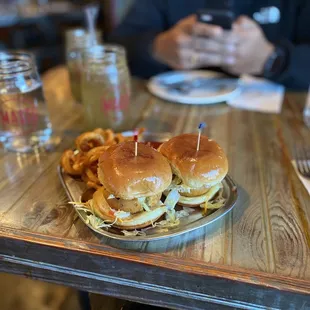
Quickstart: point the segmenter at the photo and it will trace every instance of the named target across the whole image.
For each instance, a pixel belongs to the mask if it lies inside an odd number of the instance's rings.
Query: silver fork
[[[294,153],[296,165],[299,172],[299,173],[305,177],[310,179],[310,149],[306,148],[303,146],[299,145],[295,145],[294,148]]]

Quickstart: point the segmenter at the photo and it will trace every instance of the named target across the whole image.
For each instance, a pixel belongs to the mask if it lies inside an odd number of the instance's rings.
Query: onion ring
[[[74,167],[72,168],[80,173],[78,174],[82,174],[82,173],[84,169],[85,162],[85,158],[86,158],[84,154],[80,153],[76,154],[78,155],[74,155],[73,160],[74,162],[72,167]]]
[[[74,157],[74,152],[71,150],[67,150],[62,154],[61,161],[61,165],[65,172],[71,175],[78,176],[76,175],[81,175],[83,169],[82,166],[78,166],[74,167],[74,162],[75,164]],[[77,168],[79,169],[74,169]]]
[[[97,190],[101,188],[102,186],[98,184],[91,181],[87,181],[86,184],[88,187],[89,188],[93,188]]]
[[[98,133],[92,132],[85,132],[77,138],[75,142],[77,147],[79,151],[86,152],[95,147],[104,145],[105,142],[103,137]]]
[[[105,130],[101,128],[98,128],[92,131],[95,133],[98,133],[99,134],[104,138],[105,144],[109,144],[113,142],[114,142],[114,133],[111,129],[107,129]]]
[[[86,159],[87,165],[91,165],[93,163],[98,160],[102,153],[108,149],[110,147],[106,145],[105,145],[103,146],[96,147],[87,152],[86,157]]]
[[[114,134],[112,130],[110,129],[108,129],[104,131],[104,138],[106,142],[113,140],[114,140]]]
[[[61,165],[66,173],[73,176],[80,176],[82,179],[89,187],[97,189],[101,187],[97,174],[98,159],[104,151],[108,149],[111,145],[127,141],[133,140],[133,136],[124,136],[120,133],[116,134],[110,129],[96,128],[94,131],[86,132],[77,137],[75,141],[78,152],[77,154],[71,150],[67,150],[62,154],[61,161]],[[146,130],[143,127],[136,130],[139,135]]]
[[[95,174],[90,168],[86,168],[85,171],[85,173],[89,180],[95,183],[100,184],[99,180],[97,176]]]
[[[116,142],[117,143],[121,143],[125,141],[125,138],[122,134],[118,133],[120,134],[116,134],[114,139]]]
[[[105,130],[101,128],[97,128],[92,131],[99,134],[104,138]]]
[[[143,127],[137,129],[137,134],[139,135],[143,133],[143,131],[144,133],[146,129]]]
[[[97,189],[101,188],[102,185],[100,183],[92,181],[86,173],[84,172],[81,177],[83,181],[87,186],[89,188],[93,188],[97,190]],[[94,179],[95,181],[95,178]]]

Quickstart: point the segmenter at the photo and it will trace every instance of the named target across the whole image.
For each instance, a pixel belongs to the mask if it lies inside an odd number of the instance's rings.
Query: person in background
[[[263,0],[259,1],[249,0],[245,1],[233,0],[143,0],[136,1],[123,21],[113,32],[109,38],[110,41],[123,45],[127,50],[129,64],[132,74],[145,78],[169,70],[187,70],[201,68],[214,68],[235,76],[246,74],[264,77],[290,88],[301,89],[308,89],[310,81],[310,0]],[[199,9],[225,9],[233,12],[236,17],[231,30],[225,31],[219,26],[197,22],[196,13]]]

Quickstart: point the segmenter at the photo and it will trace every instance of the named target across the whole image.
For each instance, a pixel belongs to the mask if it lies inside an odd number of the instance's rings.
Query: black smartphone
[[[233,22],[234,22],[234,13],[228,10],[224,10],[206,9],[202,9],[197,12],[197,18],[199,22],[211,24],[219,26],[226,30],[231,30]]]

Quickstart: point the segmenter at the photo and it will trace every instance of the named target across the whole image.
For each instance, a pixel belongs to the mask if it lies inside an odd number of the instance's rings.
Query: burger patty
[[[111,208],[118,211],[131,212],[129,213],[134,214],[143,211],[143,207],[142,206],[137,199],[131,200],[127,200],[112,198],[114,199],[109,199],[108,201]]]
[[[158,194],[151,196],[147,197],[145,201],[149,207],[152,207],[150,208],[157,206],[159,202],[162,195],[160,192],[159,194]]]
[[[119,199],[115,198],[107,199],[108,202],[111,208],[115,210],[121,210],[119,211],[129,212],[132,214],[138,213],[139,212],[144,211],[143,202],[150,208],[157,206],[161,197],[161,193],[148,197],[130,200]]]

